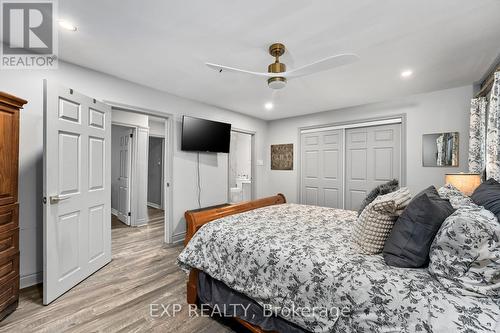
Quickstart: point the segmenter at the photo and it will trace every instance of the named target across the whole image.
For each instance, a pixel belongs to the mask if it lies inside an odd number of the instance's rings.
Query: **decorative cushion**
[[[449,200],[454,209],[458,209],[464,207],[477,207],[477,205],[473,203],[472,199],[464,194],[454,186],[450,184],[446,184],[438,190],[438,192],[441,198]]]
[[[498,220],[500,221],[500,184],[495,179],[491,178],[485,182],[480,185],[474,192],[471,197],[474,203],[485,208],[495,214]]]
[[[380,195],[382,195],[390,193],[396,191],[399,187],[399,182],[396,178],[386,183],[379,185],[369,192],[368,194],[361,204],[361,205],[358,211],[358,216],[360,215],[365,208],[367,206],[372,202]]]
[[[393,228],[385,244],[383,252],[384,260],[388,265],[397,267],[416,268],[427,265],[429,257],[429,250],[435,236],[445,219],[453,213],[454,209],[448,200],[440,197],[434,186],[430,187],[419,193],[409,204],[395,223]]]
[[[392,228],[394,223],[404,207],[410,202],[411,198],[410,191],[406,188],[402,188],[398,190],[378,197],[365,208],[355,223],[353,231],[353,241],[360,253],[367,254],[376,254],[382,251],[386,240]]]
[[[481,207],[469,207],[460,209],[447,218],[438,232],[431,247],[430,254],[429,272],[441,282],[450,291],[466,296],[487,296],[500,298],[500,225],[493,213]]]

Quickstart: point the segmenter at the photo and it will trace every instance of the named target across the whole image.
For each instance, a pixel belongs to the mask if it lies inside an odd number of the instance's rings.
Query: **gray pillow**
[[[379,185],[376,187],[371,191],[369,193],[363,201],[358,211],[358,217],[364,209],[380,195],[384,195],[395,191],[399,189],[399,182],[396,178],[386,183]]]
[[[424,266],[428,263],[430,248],[435,236],[442,224],[454,211],[453,207],[447,199],[442,199],[433,185],[415,196],[395,223],[393,228],[385,244],[383,251],[384,260],[390,266],[410,268],[418,268]]]
[[[480,185],[474,192],[471,197],[474,203],[480,206],[482,206],[496,215],[498,220],[500,221],[500,184],[495,179],[491,178],[485,182]]]

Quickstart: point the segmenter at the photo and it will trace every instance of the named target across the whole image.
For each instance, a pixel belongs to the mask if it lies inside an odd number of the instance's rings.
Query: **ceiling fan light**
[[[282,77],[272,77],[268,79],[268,84],[269,88],[274,89],[281,89],[285,87],[287,83],[287,82],[286,78]]]

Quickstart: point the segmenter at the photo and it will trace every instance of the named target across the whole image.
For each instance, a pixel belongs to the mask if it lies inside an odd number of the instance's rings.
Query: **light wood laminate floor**
[[[185,284],[186,276],[176,265],[176,258],[181,250],[180,246],[170,247],[163,244],[163,211],[149,209],[150,217],[148,226],[132,228],[113,223],[112,236],[113,261],[46,307],[42,303],[41,285],[21,290],[19,308],[0,323],[0,332],[149,332],[232,332],[230,328],[213,319],[205,317],[190,317],[186,302]],[[182,311],[174,317],[165,316],[156,318],[150,316],[150,305],[153,303],[166,305],[176,303],[182,304]]]

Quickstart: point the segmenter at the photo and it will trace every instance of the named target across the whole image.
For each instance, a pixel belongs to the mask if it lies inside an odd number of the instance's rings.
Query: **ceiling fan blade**
[[[268,77],[273,76],[266,72],[257,72],[240,69],[227,66],[220,65],[211,63],[206,63],[207,66],[212,69],[222,73],[223,72],[232,72],[246,74],[257,76],[266,77]]]
[[[288,78],[292,78],[304,76],[342,66],[356,62],[360,58],[355,54],[341,54],[337,55],[331,56],[315,62],[286,72],[284,76]]]

